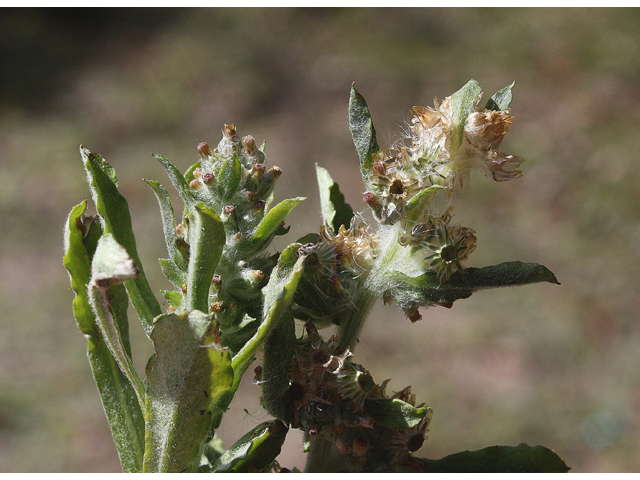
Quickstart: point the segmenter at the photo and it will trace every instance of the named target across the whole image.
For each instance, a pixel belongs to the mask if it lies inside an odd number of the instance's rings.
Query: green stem
[[[348,348],[353,351],[358,342],[358,337],[371,310],[379,296],[388,288],[388,273],[391,266],[395,264],[401,248],[397,240],[399,228],[394,225],[388,226],[379,225],[379,251],[371,269],[368,273],[361,276],[361,285],[355,299],[352,314],[342,322],[338,331],[338,337],[339,347]]]
[[[362,281],[361,286],[354,302],[354,307],[351,315],[342,322],[338,330],[338,345],[343,348],[348,348],[353,352],[358,342],[358,337],[373,306],[378,298],[388,286],[388,273],[392,265],[396,263],[398,255],[403,253],[397,239],[399,229],[396,225],[386,226],[380,225],[379,231],[380,235],[379,250],[377,257],[369,273],[361,277]],[[304,472],[333,472],[346,469],[343,458],[332,442],[323,438],[314,438],[311,442]]]

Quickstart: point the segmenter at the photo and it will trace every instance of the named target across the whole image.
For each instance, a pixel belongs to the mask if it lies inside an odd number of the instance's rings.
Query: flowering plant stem
[[[510,262],[479,268],[465,266],[478,241],[472,229],[452,222],[451,191],[469,184],[470,170],[479,169],[498,182],[520,178],[523,159],[500,152],[499,147],[513,120],[510,114],[513,84],[498,92],[481,108],[481,86],[473,80],[432,108],[414,107],[406,141],[386,150],[380,149],[367,103],[353,85],[349,102],[349,124],[359,160],[369,214],[355,213],[326,169],[316,165],[322,212],[319,231],[306,234],[276,254],[269,253],[274,237],[287,234],[286,217],[304,198],[290,198],[272,206],[274,187],[283,170],[266,165],[265,149],[250,136],[239,137],[234,125],[224,125],[223,138],[214,149],[204,142],[196,147],[201,158],[183,173],[162,155],[154,155],[183,201],[183,212],[177,216],[166,189],[158,182],[147,179],[160,207],[167,257],[160,260],[161,270],[173,286],[158,302],[146,278],[137,251],[127,203],[119,191],[115,171],[101,156],[82,147],[80,151],[97,214],[86,215],[86,201],[73,208],[65,225],[65,264],[75,293],[73,310],[77,325],[86,338],[89,361],[124,472],[254,472],[287,471],[276,461],[289,428],[304,431],[307,454],[306,472],[506,471],[568,471],[565,463],[545,447],[499,446],[433,460],[414,456],[425,442],[433,410],[417,400],[410,387],[387,394],[388,380],[378,384],[369,371],[352,359],[366,320],[377,300],[396,304],[413,323],[421,319],[420,309],[432,306],[449,306],[481,289],[543,282],[558,283],[552,272],[542,265]],[[262,349],[263,363],[254,367],[254,383],[262,388],[261,404],[274,418],[255,427],[226,449],[216,432],[247,372]],[[132,362],[127,311],[129,300],[155,350],[142,377]],[[326,327],[336,327],[334,336],[322,336]],[[296,335],[296,321],[303,332]]]

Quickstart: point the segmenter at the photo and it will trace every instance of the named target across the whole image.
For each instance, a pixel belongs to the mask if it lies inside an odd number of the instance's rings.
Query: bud
[[[265,180],[269,180],[274,181],[278,179],[281,175],[282,174],[282,170],[278,167],[276,166],[272,166],[267,172],[265,176]]]
[[[212,156],[213,152],[209,145],[205,142],[202,142],[198,144],[197,149],[202,158],[206,158]]]
[[[386,174],[386,168],[385,163],[380,161],[377,161],[373,163],[373,169],[374,175],[381,176],[385,176]]]
[[[215,179],[215,177],[213,173],[209,172],[202,174],[202,181],[206,184],[211,184]]]
[[[201,184],[200,183],[198,179],[195,179],[191,181],[189,185],[190,189],[194,190],[200,187]]]
[[[256,146],[254,137],[248,135],[242,138],[242,142],[244,149],[245,153],[248,155],[255,155],[256,151]]]
[[[225,124],[223,130],[223,136],[228,139],[231,139],[236,136],[236,128],[234,124],[228,124],[230,125]]]
[[[263,200],[258,200],[253,204],[252,209],[254,211],[263,211],[266,205],[266,202]]]

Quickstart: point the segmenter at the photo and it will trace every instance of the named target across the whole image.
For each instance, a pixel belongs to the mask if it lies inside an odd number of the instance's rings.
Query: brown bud
[[[199,179],[202,174],[202,169],[201,167],[197,167],[193,172],[193,174],[194,178]]]
[[[197,149],[202,158],[205,158],[210,156],[214,153],[213,152],[209,145],[205,142],[202,142],[198,144]]]
[[[235,206],[231,205],[228,205],[223,208],[223,213],[228,216],[234,214],[235,212]]]
[[[273,178],[273,180],[275,180],[281,176],[282,172],[282,171],[279,167],[275,166],[269,169],[267,173],[267,177],[269,178]]]
[[[186,295],[187,291],[187,285],[186,283],[181,286],[182,293]]]
[[[380,202],[377,196],[370,192],[366,192],[364,195],[364,202],[368,204],[369,206],[373,207],[377,206],[381,203]]]
[[[201,185],[198,179],[195,179],[191,181],[189,185],[190,189],[194,190],[197,189]]]
[[[202,180],[205,184],[209,184],[213,182],[215,179],[215,177],[213,173],[209,172],[202,174]]]
[[[225,124],[223,130],[223,134],[225,138],[231,138],[235,136],[236,134],[236,129],[234,124],[228,124],[230,125]]]
[[[386,167],[384,163],[385,162],[378,161],[373,163],[373,171],[375,175],[382,176],[386,175]]]
[[[248,135],[242,138],[242,143],[244,147],[246,155],[254,155],[256,152],[256,146],[254,137]]]
[[[265,169],[265,165],[260,163],[257,163],[253,165],[252,170],[252,174],[257,177],[262,177],[264,174]]]
[[[264,200],[259,200],[255,202],[252,208],[253,210],[258,211],[264,210],[266,203]]]

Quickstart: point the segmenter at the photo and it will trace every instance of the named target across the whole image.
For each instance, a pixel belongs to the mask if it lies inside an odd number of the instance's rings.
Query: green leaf
[[[421,214],[425,203],[430,201],[434,197],[438,190],[442,190],[448,188],[445,186],[435,184],[420,191],[408,200],[404,209],[408,212],[415,209],[415,215]]]
[[[139,271],[138,275],[125,284],[132,303],[143,325],[145,331],[148,335],[152,328],[153,319],[161,313],[161,308],[150,287],[145,275],[138,255],[127,200],[118,192],[118,182],[113,168],[100,155],[92,153],[81,146],[80,150],[95,205],[102,222],[105,234],[111,233],[117,242],[124,247],[131,257]]]
[[[86,232],[96,223],[89,217],[83,216],[87,206],[86,200],[72,208],[65,224],[64,240],[65,244],[65,254],[63,262],[69,274],[72,289],[76,295],[73,302],[73,311],[77,325],[81,332],[86,335],[94,335],[95,317],[89,303],[87,288],[91,275],[91,260],[93,253],[89,254],[88,249],[95,251],[95,244],[90,248],[84,242]]]
[[[184,300],[184,296],[182,292],[174,291],[169,291],[161,290],[161,292],[166,301],[172,306],[179,312],[184,312],[185,310]]]
[[[121,371],[99,332],[94,314],[90,306],[87,288],[91,275],[91,261],[97,245],[97,238],[102,232],[99,222],[95,221],[88,222],[88,217],[83,216],[87,202],[83,202],[72,209],[65,225],[65,254],[63,262],[69,273],[72,287],[76,295],[72,306],[78,327],[88,340],[87,349],[88,357],[93,377],[96,383],[120,459],[123,471],[128,472],[141,472],[144,449],[144,419],[135,391],[125,375]],[[112,308],[117,304],[124,302],[125,313],[128,300],[122,286],[114,287],[122,294],[111,298]],[[117,317],[121,331],[127,328],[126,317]],[[130,350],[126,337],[125,350]]]
[[[123,338],[123,333],[120,328],[121,321],[112,301],[113,295],[113,288],[128,280],[136,277],[139,272],[135,266],[133,260],[122,246],[118,244],[112,234],[105,233],[98,242],[93,259],[91,269],[91,279],[88,286],[89,301],[96,317],[96,323],[99,328],[103,340],[122,371],[127,378],[134,390],[140,405],[144,405],[144,386],[132,362],[130,352]]]
[[[321,210],[323,221],[332,227],[334,233],[337,233],[342,224],[348,229],[354,214],[350,205],[345,202],[345,197],[340,191],[338,184],[334,182],[327,170],[321,167],[316,164],[316,172],[320,195]]]
[[[294,318],[290,311],[286,311],[264,344],[263,363],[263,380],[261,384],[262,390],[262,405],[270,414],[277,418],[288,420],[287,415],[288,409],[284,399],[289,387],[289,368],[293,356],[296,339]]]
[[[392,273],[393,281],[398,285],[389,291],[400,308],[410,307],[414,302],[423,305],[437,303],[451,303],[458,299],[469,298],[474,292],[482,289],[522,285],[540,282],[559,284],[554,274],[544,266],[534,263],[525,263],[514,261],[481,268],[465,268],[463,274],[459,272],[454,273],[446,283],[441,284],[437,281],[435,272],[428,272],[416,278],[411,278],[398,271]]]
[[[164,235],[168,253],[172,261],[182,269],[186,271],[186,260],[177,248],[177,238],[175,219],[175,215],[168,192],[159,182],[150,180],[144,180],[153,190],[158,202],[160,208]]]
[[[189,184],[180,171],[164,156],[157,154],[152,154],[157,161],[163,166],[172,184],[184,202],[186,208],[190,208],[199,200],[191,188],[190,190]]]
[[[453,454],[438,460],[420,459],[424,466],[424,471],[432,473],[566,473],[570,469],[560,457],[554,451],[542,446],[529,446],[523,443],[515,447],[503,446],[492,446],[476,451],[466,451]]]
[[[151,335],[156,352],[147,365],[146,429],[147,433],[144,462],[144,472],[172,472],[191,471],[198,468],[200,446],[207,436],[212,416],[221,414],[219,407],[220,399],[227,396],[234,379],[230,356],[227,350],[214,342],[215,328],[213,316],[197,311],[192,311],[183,315],[167,314],[157,318]]]
[[[299,244],[291,244],[280,255],[277,267],[273,270],[268,283],[263,290],[264,296],[262,322],[253,336],[233,358],[233,369],[236,375],[234,385],[235,387],[239,386],[242,375],[253,361],[255,354],[272,332],[280,320],[281,316],[289,309],[296,289],[303,272],[304,255],[298,255]]]
[[[242,253],[246,256],[259,252],[267,246],[270,242],[279,228],[293,208],[306,199],[305,197],[298,197],[284,200],[268,211],[257,227],[251,238]]]
[[[401,430],[411,428],[419,424],[427,415],[432,410],[428,407],[420,407],[416,408],[408,403],[396,398],[381,398],[377,399],[365,399],[364,412],[379,423],[389,428],[396,430]]]
[[[364,97],[356,90],[354,82],[351,89],[349,105],[349,126],[351,133],[360,161],[360,168],[362,177],[365,184],[368,188],[375,155],[380,149],[377,142],[375,129]]]
[[[229,201],[233,196],[237,190],[242,178],[242,166],[239,159],[236,155],[232,155],[223,162],[218,173],[219,176],[218,181],[218,191],[223,201]]]
[[[279,420],[271,420],[257,426],[245,435],[220,457],[211,470],[215,472],[225,472],[248,473],[259,472],[269,468],[280,452],[289,428]]]
[[[195,179],[194,172],[197,168],[201,167],[201,160],[198,160],[188,168],[184,175],[184,180],[188,183]]]
[[[451,137],[451,151],[456,152],[462,143],[464,136],[464,128],[467,118],[475,109],[478,100],[482,93],[480,86],[476,80],[471,80],[458,91],[451,95],[451,104],[453,129]]]
[[[168,259],[159,259],[160,268],[162,272],[169,281],[177,288],[182,288],[183,285],[187,283],[187,273],[178,267],[172,260]]]
[[[489,99],[484,109],[491,110],[500,111],[505,110],[509,108],[511,104],[513,96],[512,94],[512,90],[515,85],[515,81],[513,83],[497,92]]]
[[[187,310],[193,310],[208,311],[208,297],[212,279],[225,245],[225,233],[223,224],[216,212],[201,203],[197,203],[189,217],[190,221],[189,235],[190,253],[187,275],[187,281],[186,306]]]

